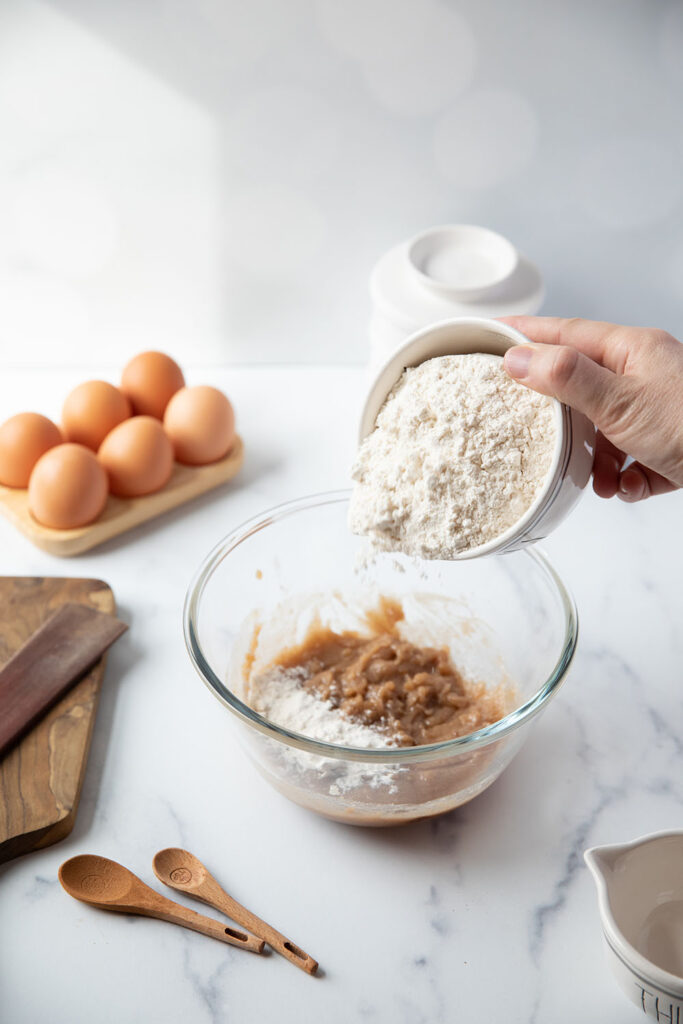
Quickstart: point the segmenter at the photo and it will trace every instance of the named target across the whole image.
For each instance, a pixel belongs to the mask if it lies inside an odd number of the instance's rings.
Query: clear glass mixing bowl
[[[578,625],[575,603],[554,568],[539,551],[529,550],[459,562],[418,562],[384,553],[367,564],[359,557],[365,541],[351,534],[346,523],[349,491],[312,496],[284,504],[247,521],[220,542],[202,564],[188,591],[183,615],[188,652],[201,678],[230,714],[245,750],[259,771],[276,789],[297,803],[337,821],[366,825],[391,825],[445,812],[478,795],[498,777],[520,748],[531,726],[563,682],[576,648]],[[515,694],[511,711],[494,724],[461,738],[418,747],[359,749],[318,741],[268,722],[245,702],[245,686],[258,638],[258,623],[267,628],[289,601],[300,596],[336,592],[369,608],[378,594],[409,602],[427,595],[438,604],[455,662],[467,675],[493,686],[512,684]]]

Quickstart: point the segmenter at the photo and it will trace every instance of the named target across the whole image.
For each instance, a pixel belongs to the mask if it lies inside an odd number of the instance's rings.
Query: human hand
[[[530,346],[514,346],[505,354],[504,365],[510,376],[534,390],[557,399],[587,415],[598,428],[593,469],[593,488],[597,495],[607,498],[616,495],[630,502],[683,487],[683,345],[664,331],[576,319],[514,316],[501,319],[537,344]],[[634,460],[627,468],[623,466],[628,455]]]

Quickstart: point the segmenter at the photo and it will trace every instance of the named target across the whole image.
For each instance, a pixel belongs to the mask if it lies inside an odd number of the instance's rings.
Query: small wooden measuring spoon
[[[218,940],[260,954],[265,946],[262,938],[231,928],[182,906],[157,893],[121,864],[98,855],[78,855],[64,862],[59,869],[59,879],[66,892],[74,898],[102,909],[151,917],[182,926]]]
[[[167,848],[158,852],[153,859],[153,869],[158,879],[170,887],[194,897],[216,908],[241,925],[267,941],[270,946],[297,967],[311,975],[317,971],[318,963],[304,951],[272,927],[245,908],[225,892],[198,858],[189,852],[178,848]]]

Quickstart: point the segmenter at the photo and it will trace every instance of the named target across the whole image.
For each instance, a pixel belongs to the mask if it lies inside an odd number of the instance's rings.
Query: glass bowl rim
[[[411,747],[361,748],[344,746],[314,739],[270,722],[235,695],[215,673],[203,651],[198,635],[197,620],[203,591],[214,572],[227,556],[240,544],[256,533],[279,520],[305,510],[349,501],[350,489],[313,494],[282,503],[247,519],[218,542],[204,559],[188,587],[183,610],[183,629],[186,648],[197,673],[214,696],[247,726],[288,746],[330,759],[397,764],[433,760],[478,749],[506,736],[537,715],[562,684],[575,654],[578,637],[578,616],[574,599],[545,553],[527,548],[515,553],[533,560],[553,586],[560,600],[565,620],[565,631],[559,655],[547,679],[525,702],[493,724],[464,736],[431,744]],[[487,557],[506,558],[506,554],[492,554]]]

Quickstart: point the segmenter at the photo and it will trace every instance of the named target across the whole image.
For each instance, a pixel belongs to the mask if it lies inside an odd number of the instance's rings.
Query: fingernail
[[[635,471],[631,471],[627,469],[622,473],[619,484],[618,496],[622,501],[633,502],[640,500],[644,496],[645,485],[641,475]]]
[[[527,376],[529,366],[533,353],[531,348],[522,346],[514,346],[505,353],[504,360],[504,366],[508,373],[515,379],[523,379]]]

